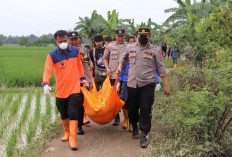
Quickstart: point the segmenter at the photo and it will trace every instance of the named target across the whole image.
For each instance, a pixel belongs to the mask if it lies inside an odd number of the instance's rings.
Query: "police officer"
[[[111,76],[110,81],[112,86],[115,82],[116,76],[116,71],[118,67],[119,61],[119,60],[121,56],[125,50],[126,49],[126,45],[124,41],[126,36],[125,33],[125,29],[119,28],[117,29],[115,29],[115,35],[116,41],[113,41],[107,45],[104,52],[104,56],[103,59],[105,67],[107,71],[107,74]],[[117,114],[114,120],[113,125],[115,126],[119,125],[120,121],[120,119],[119,114]]]
[[[139,122],[140,129],[142,133],[140,139],[140,143],[142,148],[146,148],[148,144],[146,137],[147,133],[149,133],[151,126],[151,117],[152,105],[154,102],[154,93],[156,78],[154,72],[155,66],[159,75],[162,79],[164,83],[164,89],[166,96],[170,95],[170,89],[168,84],[166,70],[163,62],[157,50],[154,46],[150,44],[150,29],[146,28],[140,28],[138,31],[138,42],[133,44],[128,45],[127,50],[123,54],[120,59],[118,68],[116,73],[120,73],[123,64],[128,57],[129,59],[129,65],[128,84],[127,82],[128,90],[129,117],[130,122],[133,127],[133,133],[132,137],[135,139],[139,138],[139,133],[137,123]],[[140,114],[138,113],[140,108]]]
[[[92,87],[91,72],[91,68],[93,68],[93,63],[91,62],[89,54],[87,49],[79,47],[80,50],[79,50],[82,63],[84,69],[84,73],[87,81],[88,82],[90,87]],[[79,135],[83,135],[84,133],[82,127],[84,123],[89,123],[89,122],[86,118],[86,116],[84,112],[84,108],[83,106],[84,100],[82,92],[81,94],[81,98],[82,104],[80,112],[79,121],[77,130],[77,134]],[[70,31],[72,32],[68,32],[67,37],[68,35],[68,41],[69,45],[76,47],[80,46],[79,45],[79,39],[78,32],[74,31]]]

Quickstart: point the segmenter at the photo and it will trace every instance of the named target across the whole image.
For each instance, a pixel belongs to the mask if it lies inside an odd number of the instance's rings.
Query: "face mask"
[[[68,45],[68,43],[67,42],[63,42],[59,44],[58,47],[62,50],[63,50],[67,49]]]
[[[139,43],[142,45],[146,45],[148,42],[148,38],[145,36],[140,36],[139,39]]]

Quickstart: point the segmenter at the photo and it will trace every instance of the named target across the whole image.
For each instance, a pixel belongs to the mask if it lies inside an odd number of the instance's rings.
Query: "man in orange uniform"
[[[55,41],[57,48],[50,52],[47,57],[45,64],[44,72],[43,77],[43,83],[44,93],[46,96],[50,96],[50,92],[51,88],[49,86],[52,70],[54,66],[55,68],[56,92],[56,105],[60,113],[62,121],[64,128],[64,136],[61,141],[69,141],[70,147],[73,150],[78,150],[77,146],[76,139],[78,120],[80,116],[81,105],[80,86],[80,80],[84,85],[87,84],[84,73],[82,62],[80,57],[79,48],[70,46],[68,44],[67,32],[63,30],[58,30],[54,35]]]

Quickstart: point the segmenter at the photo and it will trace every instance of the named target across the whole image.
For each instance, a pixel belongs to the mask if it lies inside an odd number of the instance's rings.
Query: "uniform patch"
[[[63,62],[62,61],[60,65],[62,70],[63,69],[65,68],[65,63]]]
[[[152,56],[153,55],[152,51],[150,52],[149,53],[146,49],[145,54]]]
[[[129,57],[133,57],[136,56],[136,53],[131,53],[130,52]]]
[[[147,54],[146,56],[145,54],[145,58],[150,59],[152,59],[152,56]]]

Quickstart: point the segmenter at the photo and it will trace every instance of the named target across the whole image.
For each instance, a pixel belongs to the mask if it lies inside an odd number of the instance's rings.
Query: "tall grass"
[[[1,77],[0,81],[7,85],[8,87],[12,87],[14,86],[18,87],[33,86],[41,86],[45,61],[48,53],[54,49],[56,47],[43,47],[45,48],[38,47],[34,47],[6,46],[2,46],[4,47],[0,47],[0,69]],[[51,85],[54,81],[54,75],[51,80]]]

